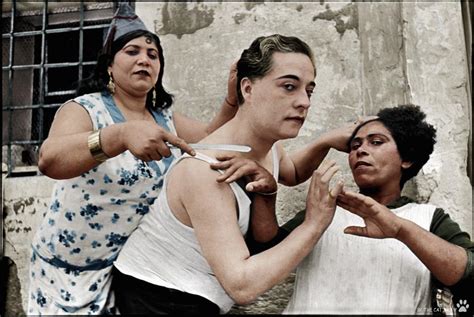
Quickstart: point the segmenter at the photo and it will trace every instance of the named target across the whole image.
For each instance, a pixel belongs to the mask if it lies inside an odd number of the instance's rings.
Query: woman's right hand
[[[147,121],[128,121],[121,127],[120,136],[123,145],[127,149],[136,157],[144,161],[160,160],[164,157],[168,157],[171,155],[171,151],[167,143],[167,142],[179,148],[190,155],[195,156],[195,151],[184,140],[160,127],[158,124]]]
[[[226,170],[216,178],[216,182],[223,182],[230,183],[244,177],[247,182],[245,189],[250,192],[258,193],[266,195],[277,192],[278,187],[277,182],[271,173],[258,163],[256,161],[230,154],[220,154],[215,157],[220,162],[211,163],[211,168],[217,170]]]
[[[343,184],[340,180],[333,189],[329,188],[330,181],[339,169],[335,161],[330,160],[328,161],[323,161],[319,167],[313,173],[307,196],[306,207],[305,221],[313,224],[325,230],[332,221],[336,207],[336,197],[342,192]]]

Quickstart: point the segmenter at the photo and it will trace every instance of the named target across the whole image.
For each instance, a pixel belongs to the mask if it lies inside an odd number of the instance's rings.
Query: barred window
[[[39,173],[37,166],[39,147],[47,136],[56,111],[61,104],[74,97],[78,82],[92,74],[104,36],[118,3],[114,2],[33,2],[11,1],[2,3],[2,86],[3,114],[2,169],[8,168],[8,176],[35,175]]]

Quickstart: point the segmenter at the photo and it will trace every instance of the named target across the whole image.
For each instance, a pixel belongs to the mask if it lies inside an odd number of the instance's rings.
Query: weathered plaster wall
[[[406,40],[406,79],[409,90],[410,101],[423,107],[428,117],[438,130],[438,141],[433,156],[425,166],[416,181],[419,197],[428,200],[434,204],[445,207],[462,226],[473,232],[472,201],[472,191],[466,171],[468,150],[468,140],[471,123],[469,116],[469,109],[470,105],[468,95],[469,86],[468,79],[466,52],[463,45],[464,41],[462,20],[453,18],[460,15],[460,4],[444,3],[408,3],[404,4],[402,13],[404,18],[404,36]]]
[[[4,217],[3,221],[5,238],[4,241],[4,255],[12,260],[14,265],[10,264],[10,268],[7,295],[10,302],[7,302],[7,312],[12,310],[16,313],[10,315],[17,315],[18,302],[22,303],[24,311],[26,310],[28,295],[27,293],[29,280],[30,244],[36,229],[39,225],[47,209],[52,191],[53,180],[42,176],[29,177],[9,178],[3,179],[3,189]],[[17,280],[21,288],[19,290]]]
[[[255,37],[275,33],[299,36],[313,48],[318,68],[317,85],[308,117],[298,137],[284,142],[286,149],[291,151],[299,148],[325,131],[350,121],[359,116],[373,114],[383,107],[410,102],[420,105],[428,115],[428,120],[438,128],[438,141],[433,156],[416,179],[408,184],[406,191],[412,195],[445,208],[464,229],[472,233],[472,188],[466,175],[467,143],[470,126],[466,61],[460,7],[456,2],[389,3],[311,2],[239,2],[204,2],[178,3],[168,2],[136,2],[136,10],[150,29],[155,30],[162,39],[166,61],[165,84],[176,97],[175,110],[207,122],[217,110],[225,95],[228,68]],[[4,183],[6,247],[5,252],[16,264],[22,289],[22,300],[25,307],[28,269],[29,241],[48,201],[52,182],[44,177],[7,179]],[[291,293],[292,277],[251,305],[234,309],[234,313],[280,313]],[[280,187],[279,202],[279,220],[283,221],[305,206],[306,183],[295,188]],[[329,155],[345,167],[346,155],[331,151]],[[350,171],[346,168],[339,175],[353,188]]]

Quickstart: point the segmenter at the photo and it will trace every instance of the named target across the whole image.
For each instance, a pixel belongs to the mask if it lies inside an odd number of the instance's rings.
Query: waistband
[[[96,271],[112,266],[118,255],[116,254],[107,259],[101,260],[100,259],[92,260],[90,263],[83,266],[74,265],[66,262],[56,257],[50,258],[43,257],[32,245],[33,255],[38,257],[42,260],[51,265],[56,267],[78,272],[89,271]]]

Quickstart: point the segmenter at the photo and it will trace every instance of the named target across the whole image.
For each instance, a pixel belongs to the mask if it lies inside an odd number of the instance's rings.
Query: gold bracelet
[[[110,157],[103,152],[100,139],[101,129],[92,132],[88,137],[88,147],[92,156],[97,162],[101,163],[105,161],[110,158]]]

